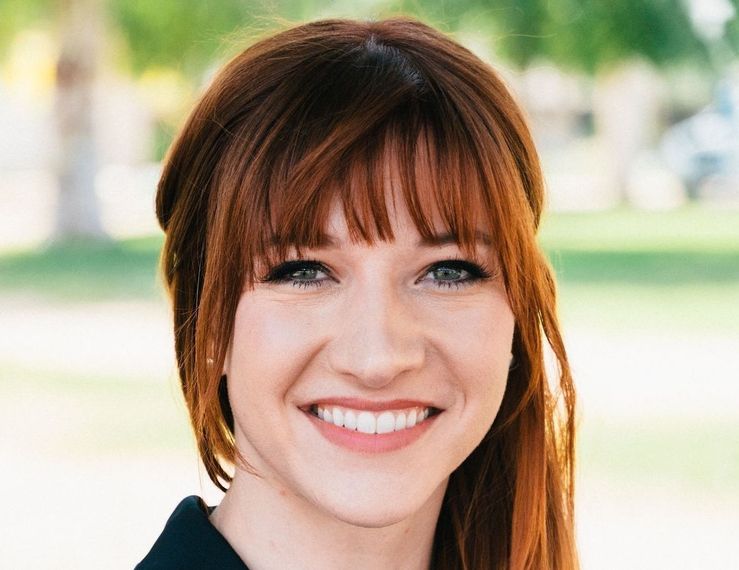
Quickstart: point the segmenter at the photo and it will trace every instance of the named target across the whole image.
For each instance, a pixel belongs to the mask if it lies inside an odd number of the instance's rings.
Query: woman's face
[[[439,243],[423,243],[405,209],[390,210],[395,240],[369,244],[351,243],[338,203],[329,219],[327,246],[303,251],[303,260],[264,269],[270,279],[243,293],[236,312],[234,333],[225,366],[238,450],[270,485],[333,517],[360,526],[378,527],[397,522],[433,504],[438,505],[451,472],[473,451],[493,423],[503,397],[511,354],[514,321],[501,277],[494,263],[480,269],[478,260],[490,261],[492,245],[481,236],[477,260],[466,257],[453,241],[440,238]]]

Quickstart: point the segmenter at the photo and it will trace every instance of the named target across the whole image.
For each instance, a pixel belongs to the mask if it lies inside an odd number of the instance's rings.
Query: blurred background
[[[199,466],[176,376],[169,311],[156,268],[162,237],[154,219],[153,200],[161,160],[174,134],[216,68],[255,37],[288,23],[329,16],[376,18],[400,13],[414,15],[450,33],[501,72],[530,117],[545,169],[550,201],[540,238],[558,274],[564,331],[579,391],[578,538],[584,569],[739,568],[739,194],[739,0],[413,0],[270,0],[0,0],[0,458],[0,487],[6,515],[0,523],[0,568],[130,568],[147,552],[176,503],[187,494],[201,494],[213,505],[220,497]]]

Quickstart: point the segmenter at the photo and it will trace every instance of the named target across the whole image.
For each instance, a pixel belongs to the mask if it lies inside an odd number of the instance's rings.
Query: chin
[[[329,514],[338,520],[344,523],[363,528],[384,528],[394,525],[410,518],[419,511],[419,507],[414,508],[411,506],[404,508],[397,508],[389,509],[376,505],[366,508],[355,505],[338,505],[334,508],[324,504],[324,508],[328,508]]]
[[[371,487],[349,489],[344,493],[336,494],[336,488],[328,491],[330,495],[323,498],[316,497],[317,505],[328,514],[338,520],[351,525],[364,528],[382,528],[391,526],[414,517],[424,511],[431,509],[437,513],[441,506],[448,479],[429,492],[419,488],[410,493],[407,485],[400,484],[392,486],[384,484],[375,489]]]

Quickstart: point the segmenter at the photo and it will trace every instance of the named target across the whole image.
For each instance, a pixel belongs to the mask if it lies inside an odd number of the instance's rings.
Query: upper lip
[[[336,397],[328,397],[314,400],[304,407],[307,409],[314,405],[326,406],[331,405],[359,410],[374,411],[396,410],[420,407],[423,408],[435,408],[430,404],[421,400],[403,399],[398,399],[383,401],[375,401],[358,398]]]

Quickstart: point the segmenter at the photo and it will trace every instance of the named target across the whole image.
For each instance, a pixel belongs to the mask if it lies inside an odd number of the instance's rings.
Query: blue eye
[[[491,277],[491,274],[483,267],[478,264],[459,259],[451,259],[435,263],[429,268],[426,275],[434,275],[433,280],[437,287],[454,287],[458,288],[461,286],[470,285],[478,281]]]
[[[263,281],[275,283],[290,283],[294,286],[299,287],[319,287],[329,280],[328,271],[322,263],[311,260],[293,260],[284,262],[278,265],[270,271]]]

